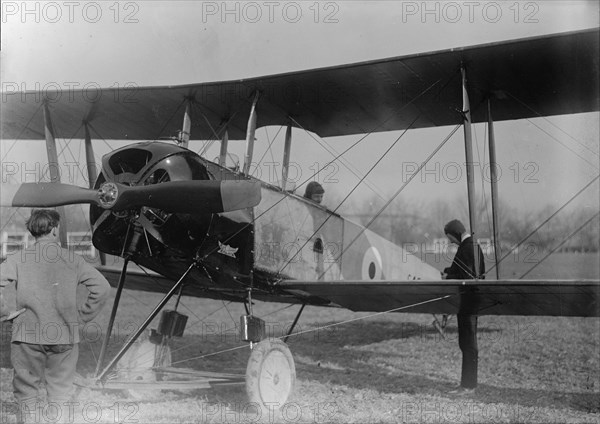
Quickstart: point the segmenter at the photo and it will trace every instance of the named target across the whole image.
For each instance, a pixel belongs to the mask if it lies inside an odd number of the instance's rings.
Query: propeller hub
[[[119,190],[116,184],[111,182],[104,182],[98,190],[98,199],[101,207],[107,209],[112,208],[116,203],[119,194]]]

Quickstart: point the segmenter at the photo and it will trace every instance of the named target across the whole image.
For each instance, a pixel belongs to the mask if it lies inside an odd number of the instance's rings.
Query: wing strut
[[[260,93],[259,91],[256,91],[253,102],[251,108],[250,114],[247,126],[246,141],[246,151],[244,159],[243,172],[246,175],[248,175],[252,159],[255,137],[256,126],[257,120],[257,115],[256,108]]]
[[[283,341],[285,344],[292,333],[307,303],[303,303],[296,316],[292,324],[292,325],[286,335],[283,339]]]
[[[124,262],[120,276],[114,301],[106,332],[101,348],[94,376],[98,377],[105,358],[107,348],[111,337],[115,319],[122,292],[123,289],[129,261],[129,256],[124,257]]]
[[[476,219],[475,212],[475,201],[474,166],[473,160],[472,145],[471,120],[471,115],[470,106],[466,83],[466,71],[463,65],[461,68],[462,80],[463,106],[462,112],[465,142],[465,149],[467,180],[468,204],[471,237],[473,238],[475,277],[477,280],[479,277],[479,257],[477,249],[478,245],[475,236],[475,223]]]
[[[55,183],[59,183],[61,182],[56,142],[51,117],[46,100],[43,105],[44,130],[45,132],[46,145],[50,182]],[[67,225],[67,219],[64,206],[60,206],[56,208],[61,217],[61,222],[59,226],[59,237],[62,248],[68,248]]]
[[[219,165],[223,167],[226,167],[226,163],[228,147],[229,135],[227,127],[225,127],[225,130],[222,137],[221,142],[219,158]]]
[[[188,148],[191,132],[191,111],[192,101],[188,98],[186,105],[183,122],[183,126],[179,138],[178,143],[181,147]]]
[[[88,121],[84,120],[83,122],[85,134],[85,151],[87,167],[89,188],[93,190],[97,177],[97,171],[91,137],[90,129]],[[106,254],[98,250],[100,259],[101,265],[106,265]]]
[[[290,154],[291,150],[292,134],[292,127],[289,123],[286,130],[285,138],[284,151],[282,171],[282,178],[281,187],[284,192],[287,188],[287,185],[289,168]]]
[[[494,256],[496,268],[496,279],[500,280],[500,274],[499,257],[501,250],[499,238],[499,234],[497,210],[498,190],[497,181],[498,183],[497,166],[495,144],[495,138],[493,125],[493,121],[491,113],[491,99],[488,98],[488,135],[489,155],[491,176],[491,202],[492,214],[493,236],[493,240]]]
[[[84,120],[85,140],[85,151],[87,167],[89,186],[89,188],[93,188],[97,177],[97,170],[95,161],[94,154],[88,122]]]

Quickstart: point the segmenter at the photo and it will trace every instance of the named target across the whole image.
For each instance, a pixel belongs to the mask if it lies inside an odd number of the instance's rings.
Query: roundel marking
[[[382,259],[380,254],[377,248],[372,245],[365,253],[363,257],[362,268],[362,280],[380,280],[382,277]]]

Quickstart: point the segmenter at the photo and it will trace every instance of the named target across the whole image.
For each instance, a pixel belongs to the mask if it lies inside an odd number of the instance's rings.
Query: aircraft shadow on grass
[[[457,335],[456,322],[451,322],[445,330],[447,340],[443,341],[436,329],[429,325],[411,322],[372,322],[368,323],[349,323],[318,335],[307,333],[288,339],[295,352],[298,378],[305,381],[314,381],[329,386],[335,385],[364,390],[374,390],[381,393],[437,396],[453,399],[458,397],[447,393],[456,387],[460,365],[460,352],[456,343]],[[587,413],[600,413],[596,392],[578,393],[565,390],[535,389],[512,387],[501,387],[482,382],[475,393],[459,397],[460,401],[470,401],[485,404],[498,404],[517,405],[526,408],[571,409]],[[242,368],[232,370],[231,364],[243,364],[249,355],[249,349],[243,348],[219,355],[197,358],[204,355],[242,345],[233,333],[222,335],[188,335],[175,341],[172,345],[174,362],[195,358],[175,365],[197,369],[244,373]],[[453,377],[434,377],[425,369],[408,370],[398,366],[395,373],[390,374],[390,364],[401,364],[421,338],[452,344],[452,356],[446,359],[446,363],[439,363],[439,358],[421,358],[421,364],[429,360],[431,365],[447,366]],[[235,410],[237,404],[242,411],[246,400],[243,385],[209,390],[181,393],[182,399],[191,395],[211,404],[225,402]],[[92,344],[83,343],[80,352],[79,370],[82,374],[94,372],[95,362],[93,351],[97,352],[100,346],[99,342]],[[498,328],[480,328],[480,334],[498,333]],[[388,344],[387,348],[378,349],[377,344]],[[445,371],[441,370],[433,373],[439,375]]]

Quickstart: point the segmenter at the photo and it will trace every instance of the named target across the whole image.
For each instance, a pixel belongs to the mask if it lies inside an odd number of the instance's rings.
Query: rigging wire
[[[87,126],[104,142],[111,151],[115,150],[108,142],[95,128],[92,124],[91,122],[87,122]]]
[[[3,231],[12,221],[15,217],[16,214],[19,214],[20,217],[24,219],[22,220],[26,220],[25,216],[21,213],[22,209],[23,208],[17,207],[19,208],[14,208],[15,210],[10,215],[6,221],[5,219],[5,221],[0,229]]]
[[[206,116],[201,110],[200,112],[201,116],[202,116],[209,128],[213,134],[214,138],[210,139],[205,142],[199,155],[203,157],[212,146],[220,137],[218,133],[220,133],[226,126],[222,125],[216,130],[215,130]]]
[[[176,115],[187,100],[185,97],[184,97],[177,107],[173,113],[165,122],[155,138],[155,139],[159,139],[161,135],[166,128]]]
[[[148,270],[141,266],[137,264],[136,264],[146,275],[149,278],[156,284],[160,287],[160,284],[158,280],[148,272]],[[180,302],[180,305],[190,312],[190,313],[196,317],[196,319],[200,319],[194,312],[193,310],[188,307],[184,303]],[[144,305],[147,306],[149,305]]]
[[[526,120],[533,125],[541,131],[543,132],[558,143],[564,147],[576,156],[591,166],[596,170],[599,170],[598,166],[590,161],[585,157],[581,155],[577,152],[562,142],[557,138],[541,127],[529,119]],[[592,152],[597,158],[598,153]]]
[[[292,116],[288,117],[300,128],[334,157],[335,158],[308,179],[302,182],[300,186],[313,177],[317,175],[331,164],[336,162],[339,158],[342,164],[355,176],[360,179],[360,172],[353,170],[350,166],[345,163],[346,161],[342,156],[350,149],[346,149],[343,153],[339,154],[324,140],[323,141],[335,154],[332,153],[310,132],[297,122]],[[407,107],[412,104],[424,95],[440,82],[441,78],[437,80],[403,106],[396,112],[399,113]],[[359,140],[351,146],[352,148],[375,132],[391,119],[397,115],[395,114],[390,114],[390,116],[385,119],[369,132],[359,138]],[[377,195],[380,199],[384,200],[384,197],[367,181],[365,184],[371,189],[373,193]],[[442,87],[440,91],[444,89],[455,76],[455,72]]]
[[[271,147],[272,143],[275,141],[283,126],[280,126],[278,130],[273,138],[273,141],[269,143],[269,150],[268,148],[273,164],[277,163],[275,161],[275,160],[272,148]],[[269,138],[269,136],[267,127],[266,126],[264,127],[267,138],[268,140]],[[282,187],[283,189],[286,187]]]
[[[600,217],[600,212],[598,212],[590,218],[575,230],[553,249],[549,252],[533,266],[518,279],[522,279],[532,271],[557,250],[565,243],[571,238],[575,235],[596,218]]]
[[[290,337],[317,331],[321,331],[324,329],[346,324],[352,322],[363,320],[373,317],[393,312],[398,312],[406,309],[447,299],[457,295],[445,295],[440,297],[423,301],[409,305],[399,307],[367,315],[363,317],[357,317],[335,323],[325,325],[321,327],[318,327],[291,334]],[[248,348],[246,344],[211,353],[173,362],[172,365],[193,360],[201,359],[219,354],[233,351],[244,348]],[[287,336],[283,335],[281,336],[273,338],[275,339],[281,339]]]
[[[69,152],[73,160],[78,164],[80,163],[81,151],[81,143],[78,157],[75,156],[69,145],[83,126],[83,122],[77,129],[73,135],[69,140],[63,139],[65,142],[64,146],[58,154],[59,157],[62,156],[66,164],[66,158],[65,149]],[[81,212],[84,222],[88,221],[89,225],[86,231],[86,235],[90,235],[92,232],[92,228],[86,216],[85,212],[83,208],[83,204],[79,204],[76,209]],[[88,178],[83,174],[83,170],[80,166],[76,166],[84,181]],[[68,174],[74,180],[69,183],[74,184],[75,175]],[[54,127],[52,131],[56,131]],[[64,216],[65,220],[68,218]],[[53,133],[56,135],[56,132]]]
[[[336,213],[337,211],[342,205],[352,194],[383,159],[407,132],[417,120],[421,116],[417,116],[411,123],[397,138],[380,157],[371,167],[367,172],[361,179],[350,191],[335,209],[332,213]],[[328,214],[326,218],[313,233],[296,252],[282,267],[278,272],[279,275],[295,258],[310,241],[320,230],[329,220],[334,214]],[[337,260],[333,261],[337,263]]]
[[[537,111],[508,91],[503,91],[523,106],[531,111],[539,117],[543,119],[570,138],[582,147],[597,156],[600,152],[595,151],[562,129],[558,126],[553,123],[548,118]],[[529,122],[536,126],[538,126],[533,123],[528,119]],[[556,141],[561,142],[555,139]]]
[[[282,127],[284,126],[279,126],[279,128],[272,140],[270,138],[267,129],[267,127],[264,127],[265,132],[267,139],[269,142],[267,149],[265,151],[262,156],[256,164],[255,172],[258,170],[259,166],[265,157],[268,151],[269,152],[270,152],[272,159],[274,165],[276,163],[273,154],[272,149],[272,145],[281,131]],[[274,182],[269,182],[269,184],[274,184]]]
[[[199,321],[197,321],[189,326],[195,326],[199,324],[204,322],[207,318],[211,316],[217,312],[225,308],[233,302],[229,301],[225,306],[225,304],[218,309],[210,313],[205,316]],[[296,304],[290,304],[269,313],[261,316],[262,319],[266,317],[282,311],[291,307]],[[172,350],[171,353],[174,353],[184,349],[195,345],[197,343],[189,343]],[[203,333],[188,332],[193,335],[203,335]]]
[[[203,145],[197,153],[202,157],[203,157],[217,140],[221,138],[221,132],[225,130],[226,131],[228,126],[230,122],[237,113],[232,114],[226,121],[222,121],[219,125],[217,129],[215,130],[205,113],[203,112],[201,103],[197,101],[192,101],[192,111],[194,110],[198,111],[205,121],[215,138],[205,140]]]
[[[511,248],[498,262],[498,264],[508,257],[513,251],[522,245],[525,241],[539,230],[543,226],[548,222],[590,186],[600,178],[600,174],[594,178],[573,196],[557,210],[552,214],[545,220],[540,224],[531,232],[518,243]],[[495,263],[489,270],[484,273],[484,275],[492,271],[496,267]]]
[[[65,151],[68,151],[75,163],[79,163],[73,152],[70,147],[70,143],[72,142],[83,126],[83,123],[80,124],[78,128],[74,131],[73,135],[68,139],[61,137],[56,128],[53,121],[50,121],[51,126],[50,130],[57,146],[59,145],[58,139],[65,141],[61,150],[57,152],[57,160],[62,157],[66,164],[66,155]],[[83,205],[78,205],[80,206],[76,209],[81,211],[83,215],[85,221],[85,214],[83,211]],[[69,182],[74,185],[75,175],[71,175],[69,176],[74,180]],[[43,179],[43,175],[40,173],[38,183]],[[79,166],[77,168],[83,177],[83,172]],[[58,176],[60,181],[61,173],[60,168],[58,171]],[[64,215],[63,219],[66,221],[68,217]],[[60,163],[56,163],[57,168]],[[68,244],[68,239],[64,242]],[[48,178],[52,181],[50,177],[48,174]],[[50,172],[50,168],[48,168],[48,172]]]
[[[207,318],[211,316],[225,308],[226,309],[228,305],[232,303],[231,301],[222,306],[201,318],[200,318],[194,323],[189,325],[190,328],[198,325],[204,323]],[[196,342],[192,342],[181,346],[175,349],[171,349],[171,354],[178,352],[185,349],[193,346],[197,344]],[[188,331],[188,335],[206,336],[205,335],[202,328],[200,332]],[[147,355],[154,354],[154,352],[146,352],[145,355]],[[142,358],[144,355],[141,355]],[[184,303],[179,303],[182,304]],[[205,340],[200,340],[203,341]]]
[[[341,257],[360,237],[380,215],[405,188],[412,180],[446,143],[461,126],[461,124],[457,124],[444,139],[415,171],[393,195],[368,222],[349,243],[338,256]],[[319,277],[320,280],[325,274],[337,261],[334,261]]]
[[[361,172],[354,166],[343,157],[344,156],[339,155],[337,151],[324,140],[322,141],[315,137],[310,137],[314,140],[333,157],[337,157],[344,167],[349,171],[357,178],[362,181]],[[380,199],[384,199],[383,195],[379,191],[376,186],[375,188],[369,180],[363,181],[367,187],[370,188],[373,193],[377,195]],[[334,164],[334,161],[329,162]],[[326,169],[326,165],[323,169]]]
[[[229,241],[247,228],[268,212],[277,206],[288,197],[284,196],[283,197],[270,206],[264,211],[254,218],[253,222],[246,224],[239,229],[225,240],[224,243]],[[362,141],[396,115],[391,115],[383,121],[373,129],[373,130],[366,134],[331,161],[328,163],[330,164],[346,153]],[[437,80],[399,109],[398,113],[413,103],[438,84],[442,80]],[[318,170],[307,179],[303,181],[300,185],[304,184],[322,171],[327,168],[327,165]],[[312,137],[310,133],[295,120],[290,115],[289,119],[293,121],[299,128],[301,128]],[[204,257],[205,258],[214,253],[219,249],[215,247],[213,250],[207,253]],[[454,74],[443,87],[445,87],[454,76]],[[458,74],[459,68],[455,74]]]
[[[221,299],[221,301],[226,310],[234,325],[235,327],[237,324],[237,323],[235,319],[233,317],[230,311],[226,306],[224,300]]]
[[[228,308],[226,306],[232,302],[228,302],[228,304],[223,304],[223,306],[207,315],[201,318],[189,307],[183,302],[178,303],[183,307],[198,320],[192,325],[196,325],[200,323],[204,322],[205,319],[224,308]],[[148,272],[145,268],[140,266],[141,265],[136,264],[146,275],[148,278],[160,287],[160,284],[157,279]],[[144,306],[148,307],[150,306],[137,298],[139,297],[135,297],[126,291],[123,292],[127,294],[144,305]],[[172,353],[189,346],[194,345],[193,344],[186,345],[172,351]],[[141,358],[155,352],[147,352],[139,356]]]
[[[28,129],[29,125],[37,114],[44,104],[42,101],[40,104],[22,129],[17,136],[13,141],[11,145],[2,157],[1,161],[5,162],[6,158],[11,151],[19,140],[21,140],[21,137],[26,130]],[[26,221],[26,219],[21,211],[21,207],[15,209],[13,213],[10,215],[8,220],[3,224],[1,229],[4,230],[8,224],[12,221],[16,214],[17,214]]]
[[[35,111],[27,122],[23,128],[15,138],[13,142],[9,148],[5,153],[3,156],[1,161],[4,162],[7,156],[14,147],[19,140],[21,140],[21,137],[25,131],[26,130],[28,129],[29,125],[37,114],[44,104],[44,102],[41,102],[37,109]]]

